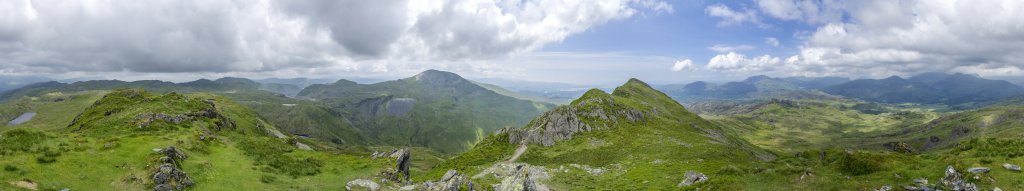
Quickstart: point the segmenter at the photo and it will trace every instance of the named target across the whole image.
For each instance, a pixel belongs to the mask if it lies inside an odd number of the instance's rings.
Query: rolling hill
[[[453,73],[434,70],[429,70],[408,78],[371,84],[361,84],[345,80],[340,80],[332,84],[311,85],[298,94],[299,98],[316,100],[339,112],[344,113],[352,123],[372,139],[377,140],[386,145],[401,145],[429,147],[447,153],[463,151],[487,135],[501,128],[509,126],[520,126],[527,123],[530,119],[553,106],[552,104],[540,103],[515,98],[499,94]]]

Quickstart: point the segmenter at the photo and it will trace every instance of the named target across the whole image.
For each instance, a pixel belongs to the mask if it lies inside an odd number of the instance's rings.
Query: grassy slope
[[[550,148],[532,144],[519,161],[554,169],[571,164],[581,164],[613,170],[598,177],[579,170],[552,172],[555,177],[546,183],[554,189],[610,189],[615,190],[634,189],[643,190],[648,189],[671,188],[681,181],[683,173],[687,170],[710,172],[728,164],[754,160],[750,150],[744,149],[744,142],[727,136],[726,143],[713,143],[712,138],[705,136],[706,132],[696,127],[718,130],[716,126],[687,111],[676,102],[638,81],[632,81],[617,89],[610,95],[599,90],[592,90],[568,106],[562,106],[584,108],[581,100],[610,98],[614,100],[615,105],[599,105],[607,111],[618,111],[624,109],[634,109],[650,112],[645,120],[633,123],[604,121],[597,119],[585,119],[586,123],[596,126],[603,124],[611,125],[609,129],[579,133],[572,139],[561,142]],[[505,160],[518,146],[508,143],[506,134],[497,134],[489,137],[473,149],[446,162],[437,167],[434,172],[423,175],[424,179],[438,175],[449,169],[458,169],[469,174],[474,174],[496,162]],[[484,186],[498,181],[488,176],[477,181]],[[551,112],[562,111],[561,107]],[[701,158],[706,162],[696,162]],[[624,117],[615,120],[625,121]]]
[[[223,97],[207,94],[179,95],[175,94],[155,95],[146,93],[140,97],[117,95],[118,91],[90,106],[72,127],[84,127],[78,131],[62,128],[70,124],[53,121],[48,131],[28,129],[6,130],[1,141],[5,143],[15,142],[20,144],[1,144],[0,150],[4,156],[0,158],[0,165],[5,167],[4,173],[0,173],[0,181],[30,180],[37,183],[44,189],[72,188],[72,190],[140,190],[152,188],[151,178],[158,156],[150,149],[174,146],[184,149],[190,156],[180,167],[196,181],[195,190],[339,190],[347,180],[376,173],[380,167],[386,165],[380,162],[333,151],[301,151],[285,143],[285,139],[270,138],[264,128],[275,128],[268,123],[263,122],[254,112]],[[193,112],[208,108],[202,100],[213,99],[218,112],[237,124],[237,128],[214,130],[218,120],[203,118],[180,124],[158,122],[141,129],[133,121],[138,114],[153,112],[173,114]],[[104,117],[94,116],[116,108],[123,108],[120,112]],[[198,135],[210,132],[210,138],[199,140]],[[0,184],[0,190],[13,189],[10,184]],[[21,141],[18,137],[29,137],[28,141]]]
[[[805,101],[787,101],[787,103],[771,102],[762,102],[749,106],[740,106],[744,111],[737,112],[727,115],[720,115],[708,116],[717,124],[727,128],[758,146],[768,149],[789,154],[810,149],[821,149],[840,146],[844,147],[857,146],[877,146],[870,140],[879,135],[899,131],[934,119],[942,114],[919,110],[890,110],[877,114],[869,114],[856,109],[855,104],[839,101],[803,100]]]

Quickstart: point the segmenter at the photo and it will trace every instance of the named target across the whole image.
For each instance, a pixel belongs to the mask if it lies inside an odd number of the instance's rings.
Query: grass
[[[38,184],[41,190],[68,188],[75,190],[143,190],[152,188],[151,176],[161,155],[154,153],[152,149],[176,146],[190,156],[179,165],[196,183],[194,190],[340,190],[348,180],[374,175],[386,164],[363,157],[358,157],[335,150],[311,151],[296,150],[283,139],[274,138],[265,130],[273,127],[248,108],[217,95],[201,93],[191,94],[156,94],[135,90],[116,90],[88,106],[76,122],[60,123],[50,124],[56,126],[36,129],[26,128],[15,128],[5,131],[0,139],[2,154],[0,166],[4,166],[4,173],[0,173],[0,181],[29,180]],[[159,122],[139,129],[135,116],[145,113],[185,114],[213,108],[225,118],[207,118],[199,117],[184,123]],[[16,189],[9,184],[0,184],[0,190]],[[235,124],[233,128],[214,128],[219,125],[225,127],[228,122]],[[205,103],[210,99],[216,107]]]

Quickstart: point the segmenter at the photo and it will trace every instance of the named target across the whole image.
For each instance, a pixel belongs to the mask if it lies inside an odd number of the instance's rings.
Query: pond
[[[17,125],[28,121],[32,119],[36,114],[35,112],[28,112],[24,113],[18,117],[9,122],[8,125]]]

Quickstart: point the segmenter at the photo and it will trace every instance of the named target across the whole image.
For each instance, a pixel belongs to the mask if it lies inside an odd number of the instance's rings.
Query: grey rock
[[[445,175],[441,178],[441,181],[444,182],[449,180],[453,178],[458,174],[456,170],[448,170]]]
[[[945,172],[945,176],[942,179],[942,183],[945,187],[954,191],[978,191],[977,187],[972,183],[966,182],[962,174],[956,171],[953,166],[948,166]]]
[[[1021,167],[1017,165],[1006,163],[1005,163],[1001,166],[1008,170],[1020,172],[1018,171],[1021,171]]]
[[[160,172],[156,172],[153,177],[154,183],[159,185],[168,183],[170,179],[170,177],[168,174]]]
[[[706,181],[709,179],[707,176],[702,173],[693,171],[692,170],[686,172],[683,180],[676,186],[680,187],[689,186],[698,183]]]
[[[167,174],[171,174],[176,168],[173,164],[167,163],[165,163],[160,165],[159,170],[162,173]]]
[[[544,191],[549,190],[547,187],[537,183],[536,181],[531,178],[529,168],[526,168],[522,165],[518,165],[516,169],[511,176],[505,177],[499,185],[495,186],[495,190],[500,191]]]
[[[969,168],[967,171],[971,173],[977,174],[982,173],[986,173],[990,171],[990,169],[985,167],[976,167],[972,168]]]
[[[359,190],[376,191],[380,189],[380,185],[377,183],[371,180],[367,179],[355,179],[357,180],[353,180],[346,183],[346,189],[349,190]]]
[[[154,189],[156,191],[172,191],[173,189],[170,185],[166,184],[157,184]]]
[[[402,175],[405,181],[409,181],[410,177],[411,154],[409,149],[401,149],[393,156],[397,155],[396,158],[396,171],[391,178],[392,180],[399,181],[399,175]]]

